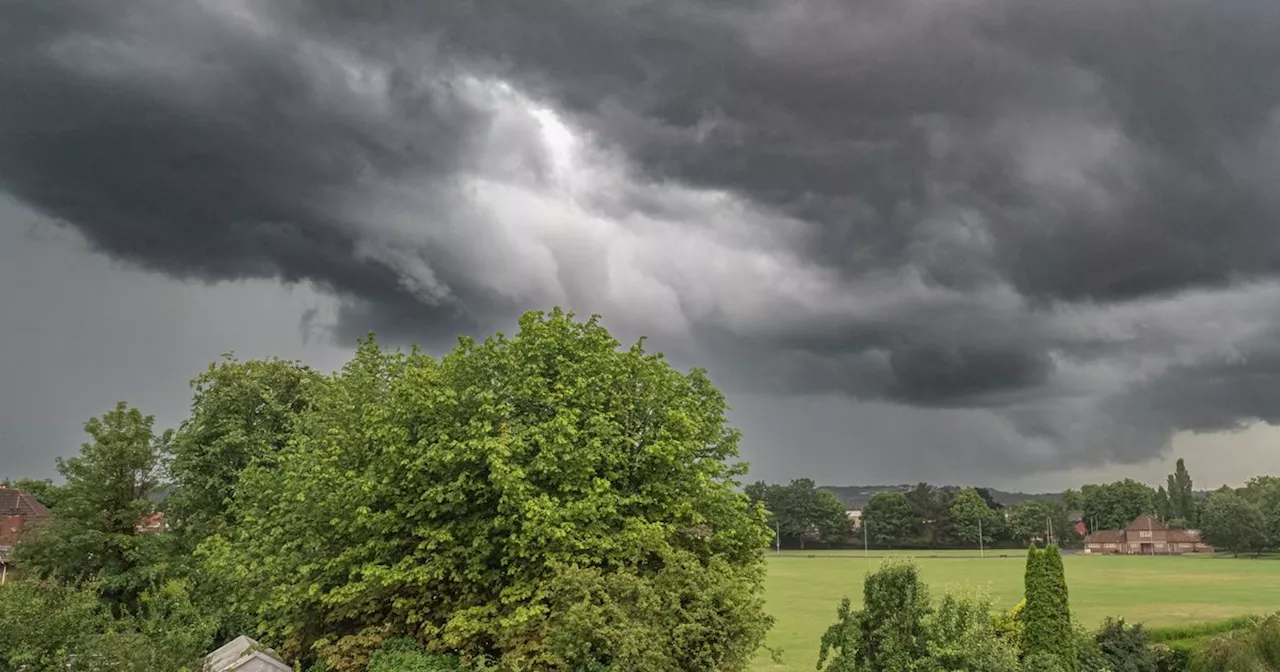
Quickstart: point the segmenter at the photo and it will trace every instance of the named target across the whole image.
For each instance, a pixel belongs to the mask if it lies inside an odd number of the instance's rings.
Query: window
[[[1142,538],[1151,538],[1152,536],[1152,531],[1148,530],[1146,531],[1140,531],[1139,535],[1141,539]]]

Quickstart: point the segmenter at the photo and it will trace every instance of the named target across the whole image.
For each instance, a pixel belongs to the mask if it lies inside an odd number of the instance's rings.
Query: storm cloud
[[[372,330],[392,340],[445,347],[455,335],[508,327],[521,310],[559,305],[602,315],[624,337],[647,334],[679,363],[707,365],[732,394],[851,400],[965,418],[976,438],[953,456],[1008,474],[1151,459],[1180,431],[1227,431],[1280,417],[1280,290],[1280,15],[1269,0],[1146,2],[1139,0],[870,0],[379,1],[49,0],[0,7],[0,191],[76,230],[100,253],[173,278],[213,282],[262,278],[310,285],[338,300],[330,335],[341,342]],[[923,462],[942,449],[924,444],[896,458]]]

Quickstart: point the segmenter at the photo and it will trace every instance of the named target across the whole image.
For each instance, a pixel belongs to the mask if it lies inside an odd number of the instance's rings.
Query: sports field
[[[1156,626],[1212,621],[1243,614],[1265,614],[1280,611],[1280,561],[1189,556],[1178,557],[1065,555],[1064,559],[1073,616],[1091,628],[1107,616],[1123,616],[1126,620]],[[834,620],[839,601],[846,596],[860,605],[863,576],[884,558],[865,558],[857,552],[821,552],[770,557],[766,607],[776,620],[767,643],[784,651],[781,664],[774,663],[764,651],[758,656],[753,672],[794,672],[814,670],[821,635]],[[984,591],[1000,608],[1010,608],[1022,599],[1025,556],[1017,551],[995,551],[980,559],[975,552],[923,552],[937,557],[913,558],[934,594],[953,589]]]

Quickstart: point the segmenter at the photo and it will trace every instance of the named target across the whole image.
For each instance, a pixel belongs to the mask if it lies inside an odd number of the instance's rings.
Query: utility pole
[[[780,555],[780,527],[779,523],[775,519],[775,547],[776,555]]]

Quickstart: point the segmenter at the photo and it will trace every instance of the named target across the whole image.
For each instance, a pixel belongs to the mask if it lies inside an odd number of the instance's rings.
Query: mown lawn
[[[1177,557],[1068,555],[1064,559],[1074,617],[1092,627],[1108,616],[1122,616],[1128,621],[1160,626],[1213,621],[1244,614],[1262,614],[1280,611],[1280,561],[1192,556]],[[865,558],[858,552],[818,552],[810,554],[787,554],[771,557],[766,590],[769,611],[777,619],[767,644],[782,649],[782,664],[773,663],[766,651],[758,656],[753,672],[789,672],[814,670],[821,635],[834,620],[839,601],[846,596],[860,605],[863,576],[884,558]],[[986,592],[999,608],[1010,608],[1022,599],[1024,555],[1016,551],[995,551],[980,559],[974,552],[936,552],[937,557],[914,559],[933,592],[961,590]]]

